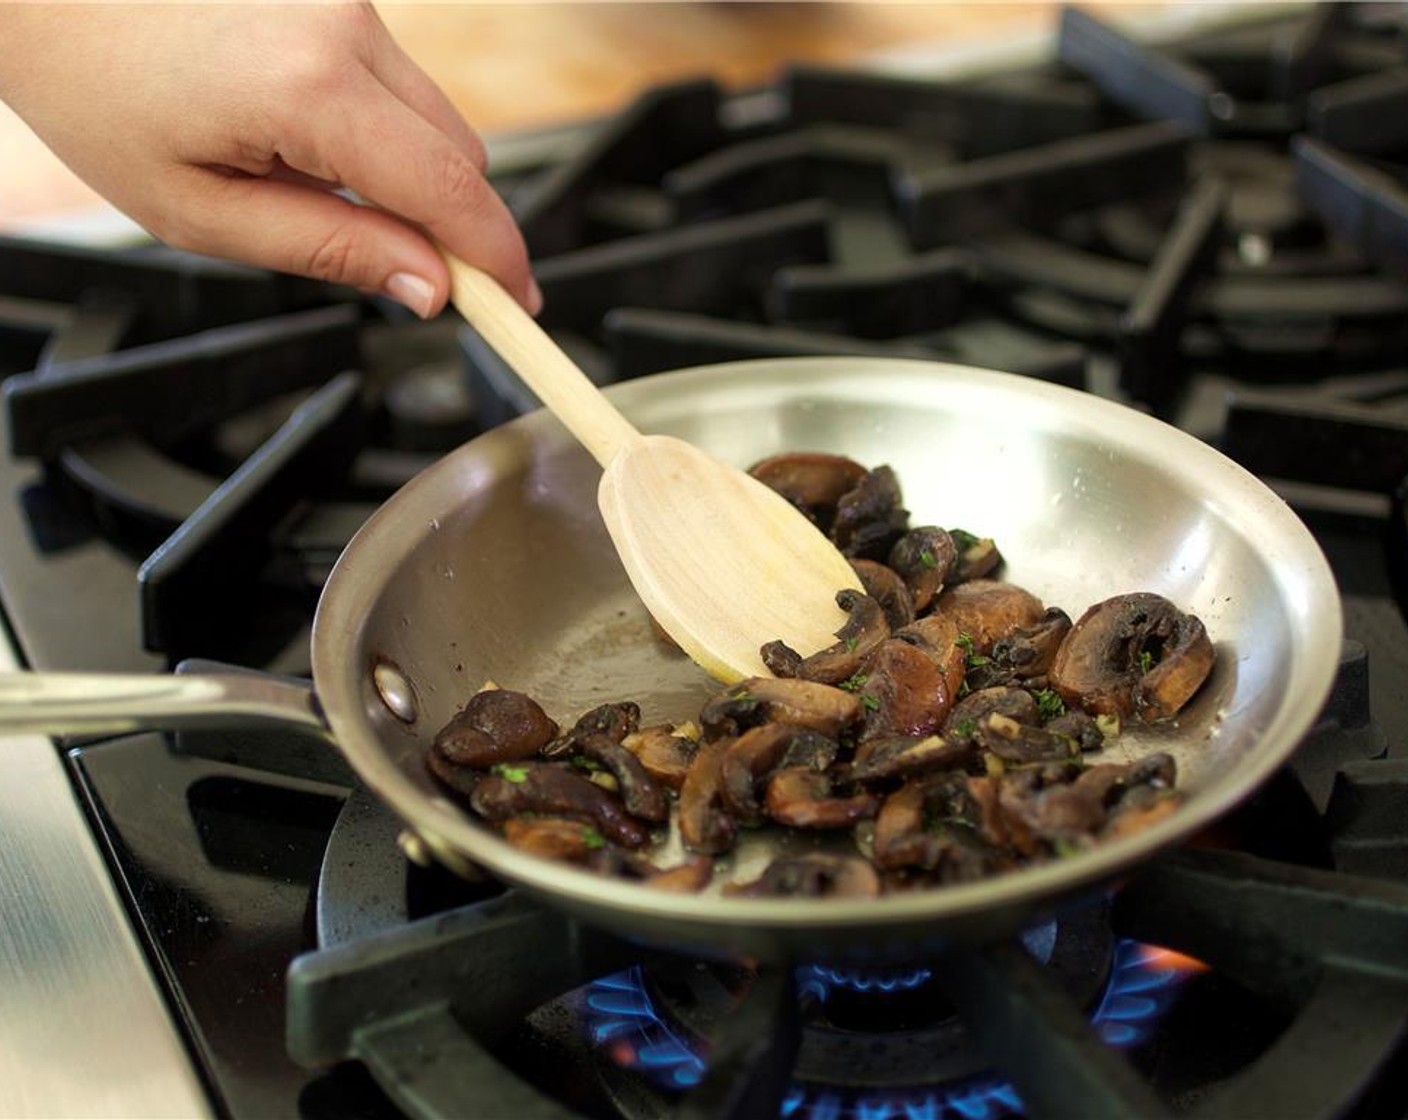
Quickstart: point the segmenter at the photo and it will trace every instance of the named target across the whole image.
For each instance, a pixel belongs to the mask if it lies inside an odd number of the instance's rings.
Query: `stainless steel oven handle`
[[[151,729],[175,731],[235,727],[271,722],[331,739],[330,732],[312,687],[283,679],[241,674],[152,675],[73,672],[0,672],[0,736],[26,734],[117,734]]]

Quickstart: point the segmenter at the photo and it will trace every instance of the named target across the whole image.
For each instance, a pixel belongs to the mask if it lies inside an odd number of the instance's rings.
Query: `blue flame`
[[[697,1049],[674,1033],[655,1011],[638,967],[596,981],[587,989],[588,1033],[594,1044],[618,1048],[611,1055],[618,1064],[641,1072],[662,1088],[679,1090],[697,1085],[707,1070]],[[790,1086],[779,1109],[782,1120],[993,1120],[1023,1113],[1022,1102],[1012,1084],[999,1079],[981,1078],[936,1088],[849,1095],[833,1089],[800,1084]],[[1138,1045],[1150,1038],[1154,1024],[1171,1003],[1182,973],[1154,965],[1149,947],[1127,940],[1116,943],[1110,978],[1090,1021],[1106,1044],[1122,1049]],[[867,973],[810,966],[797,972],[800,990],[823,1000],[834,987],[842,986],[861,992],[882,994],[910,990],[930,979],[929,969],[909,969]]]

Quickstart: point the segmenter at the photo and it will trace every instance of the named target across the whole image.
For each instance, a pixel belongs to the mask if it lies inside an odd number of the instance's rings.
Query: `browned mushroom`
[[[829,684],[838,684],[855,676],[871,653],[891,634],[884,612],[878,602],[864,593],[847,588],[836,595],[836,603],[849,614],[846,623],[836,631],[837,643],[802,659],[793,674],[798,678]]]
[[[925,611],[951,576],[956,560],[956,547],[948,532],[934,525],[909,529],[892,547],[887,558],[887,565],[901,576],[910,592],[916,613]]]
[[[904,869],[934,872],[937,882],[965,881],[994,871],[1006,858],[980,834],[982,807],[968,790],[969,779],[959,773],[910,781],[885,800],[876,819],[873,847],[875,865],[890,872]]]
[[[775,722],[749,729],[732,742],[724,753],[720,766],[721,795],[726,808],[739,823],[750,826],[762,824],[764,816],[757,792],[774,771],[785,766],[806,766],[814,770],[823,770],[830,766],[839,751],[839,744],[810,729],[791,724]]]
[[[709,884],[713,877],[714,863],[712,857],[694,854],[673,867],[655,870],[643,876],[643,882],[656,889],[677,893],[697,893]]]
[[[915,605],[903,578],[890,567],[877,561],[860,558],[852,558],[851,565],[861,582],[862,590],[880,604],[891,630],[896,630],[913,622],[916,615]]]
[[[634,754],[652,780],[675,791],[681,788],[697,745],[693,740],[681,735],[671,725],[653,725],[627,735],[621,745]]]
[[[865,678],[859,692],[866,711],[861,740],[897,736],[928,736],[941,728],[963,685],[964,652],[954,645],[955,632],[945,619],[920,619],[880,645],[866,666]]]
[[[1061,645],[1049,673],[1051,684],[1067,704],[1097,715],[1136,716],[1145,723],[1170,718],[1180,710],[1203,683],[1213,666],[1214,650],[1201,621],[1157,594],[1141,592],[1117,596],[1094,605],[1084,613]]]
[[[633,700],[603,704],[591,709],[578,718],[571,729],[544,748],[543,753],[545,757],[556,757],[569,754],[576,750],[579,742],[590,737],[603,737],[610,742],[621,743],[627,735],[634,733],[639,728],[640,712],[639,706]]]
[[[989,579],[975,579],[945,589],[935,603],[934,612],[950,620],[958,631],[971,643],[971,653],[987,657],[995,642],[1021,628],[1035,625],[1044,615],[1044,607],[1038,598],[1019,586]]]
[[[777,771],[768,782],[766,798],[767,813],[775,822],[797,828],[815,830],[844,828],[875,815],[880,799],[866,790],[849,796],[837,796],[833,788],[832,774],[803,767],[793,767]]]
[[[956,703],[943,725],[944,734],[957,739],[974,739],[980,720],[992,714],[1002,715],[1021,724],[1036,725],[1039,721],[1039,706],[1032,694],[1025,689],[1012,687],[990,687],[971,692]]]
[[[471,807],[484,819],[495,823],[530,815],[562,816],[587,820],[594,824],[605,838],[627,847],[639,847],[649,839],[649,833],[643,825],[627,814],[619,802],[599,786],[565,766],[553,763],[523,761],[498,766],[478,782],[471,796]]]
[[[903,508],[900,487],[893,470],[887,466],[882,466],[866,473],[856,486],[840,498],[830,536],[845,556],[882,560],[908,527],[908,511]]]
[[[950,529],[949,533],[954,542],[957,554],[951,579],[953,583],[965,582],[989,576],[999,568],[1004,561],[992,538],[980,537],[961,529]]]
[[[707,736],[715,738],[721,735],[735,736],[747,728],[766,722],[785,722],[811,728],[829,737],[836,737],[858,721],[862,703],[855,694],[826,684],[804,680],[757,677],[746,679],[706,703],[700,712],[700,722]]]
[[[558,727],[535,701],[521,692],[499,688],[487,688],[473,695],[464,707],[435,736],[434,747],[443,760],[452,764],[482,770],[499,763],[511,762],[536,755],[558,733]]]
[[[593,852],[603,846],[604,838],[594,827],[579,820],[551,817],[511,818],[503,822],[503,834],[506,841],[516,848],[538,857],[566,862],[581,863],[587,860]]]
[[[830,530],[840,498],[856,487],[868,472],[865,467],[845,457],[832,454],[803,452],[777,455],[764,459],[750,467],[748,473],[780,494],[805,513],[825,531]]]
[[[755,881],[742,884],[730,884],[723,890],[726,895],[746,897],[877,897],[880,893],[880,882],[874,868],[864,858],[824,853],[811,853],[800,856],[775,860]]]
[[[668,817],[669,807],[662,788],[651,779],[639,758],[630,751],[604,734],[589,734],[577,739],[576,752],[571,757],[572,764],[581,766],[585,761],[587,770],[594,764],[605,769],[612,777],[627,812],[638,818],[653,822],[664,822]]]
[[[1072,626],[1069,616],[1060,608],[1050,607],[1034,625],[1020,627],[994,642],[987,656],[974,658],[967,677],[970,687],[977,689],[1012,683],[1035,687],[1044,682],[1059,648]]]
[[[721,789],[721,764],[725,752],[732,743],[729,738],[703,744],[694,756],[680,792],[678,807],[678,822],[684,844],[692,852],[709,855],[721,853],[731,847],[736,837],[737,824],[725,809]]]
[[[1053,733],[1046,728],[1023,723],[996,712],[991,712],[976,721],[973,733],[982,748],[1006,762],[1022,764],[1035,762],[1068,760],[1079,753],[1079,747],[1069,738]]]
[[[973,740],[950,739],[937,735],[923,736],[899,736],[870,739],[859,745],[849,770],[850,780],[861,783],[883,782],[913,777],[961,767],[973,758],[975,751]]]

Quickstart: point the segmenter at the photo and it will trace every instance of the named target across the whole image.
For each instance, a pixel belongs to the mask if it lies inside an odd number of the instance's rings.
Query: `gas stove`
[[[614,117],[503,145],[494,181],[521,219],[547,301],[542,323],[601,385],[681,366],[776,355],[893,355],[1001,368],[1126,401],[1206,439],[1274,486],[1310,526],[1332,563],[1344,601],[1347,637],[1332,699],[1288,767],[1212,833],[1143,869],[1110,900],[1027,931],[1019,941],[877,971],[694,960],[626,943],[575,924],[490,880],[466,881],[428,864],[334,753],[286,733],[257,730],[7,742],[0,806],[8,837],[0,975],[9,998],[0,1112],[92,1115],[614,1117],[1398,1116],[1408,1104],[1408,627],[1408,366],[1408,74],[1402,13],[1373,4],[1263,10],[1149,42],[1075,8],[1031,56],[959,77],[886,69],[791,67],[767,88],[729,93],[707,78],[650,88]],[[0,666],[140,672],[222,667],[306,677],[311,614],[329,567],[369,513],[419,470],[462,441],[534,407],[532,395],[473,333],[448,316],[426,324],[351,292],[147,246],[102,249],[17,237],[0,241],[0,366],[7,421],[0,475]]]

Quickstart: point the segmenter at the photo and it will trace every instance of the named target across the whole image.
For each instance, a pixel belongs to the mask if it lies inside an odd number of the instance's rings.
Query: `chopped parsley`
[[[1052,719],[1065,714],[1066,710],[1065,705],[1060,696],[1053,689],[1042,689],[1031,692],[1037,703],[1039,716],[1044,721]]]
[[[570,763],[575,767],[590,772],[597,772],[603,769],[602,765],[595,760],[583,754],[573,754],[570,759]]]
[[[936,557],[931,550],[925,549],[920,552],[919,557],[922,566],[926,568],[933,569],[938,568],[938,562]]]
[[[491,767],[491,772],[509,782],[515,784],[520,784],[526,781],[529,772],[527,767],[510,765],[501,763]]]
[[[981,542],[981,538],[965,530],[955,528],[948,531],[950,536],[959,552],[964,553]]]
[[[965,663],[968,668],[979,667],[988,664],[990,659],[974,652],[974,643],[972,637],[967,632],[960,632],[954,644],[965,652]]]
[[[977,728],[977,723],[975,719],[971,718],[965,718],[958,721],[953,728],[953,733],[957,736],[964,739],[970,739],[975,735]]]
[[[844,641],[844,645],[847,652],[855,652],[858,646],[858,638],[854,637],[847,637]]]
[[[585,826],[581,834],[583,842],[588,849],[598,849],[604,846],[606,840],[598,830],[590,826]]]
[[[1154,666],[1154,659],[1153,655],[1149,650],[1145,649],[1140,651],[1138,658],[1138,665],[1141,674],[1148,674]]]
[[[847,679],[840,682],[838,687],[846,691],[857,692],[865,685],[868,679],[868,675],[858,673]]]
[[[862,695],[860,698],[862,706],[868,710],[873,711],[878,710],[881,706],[878,698],[873,695]]]

